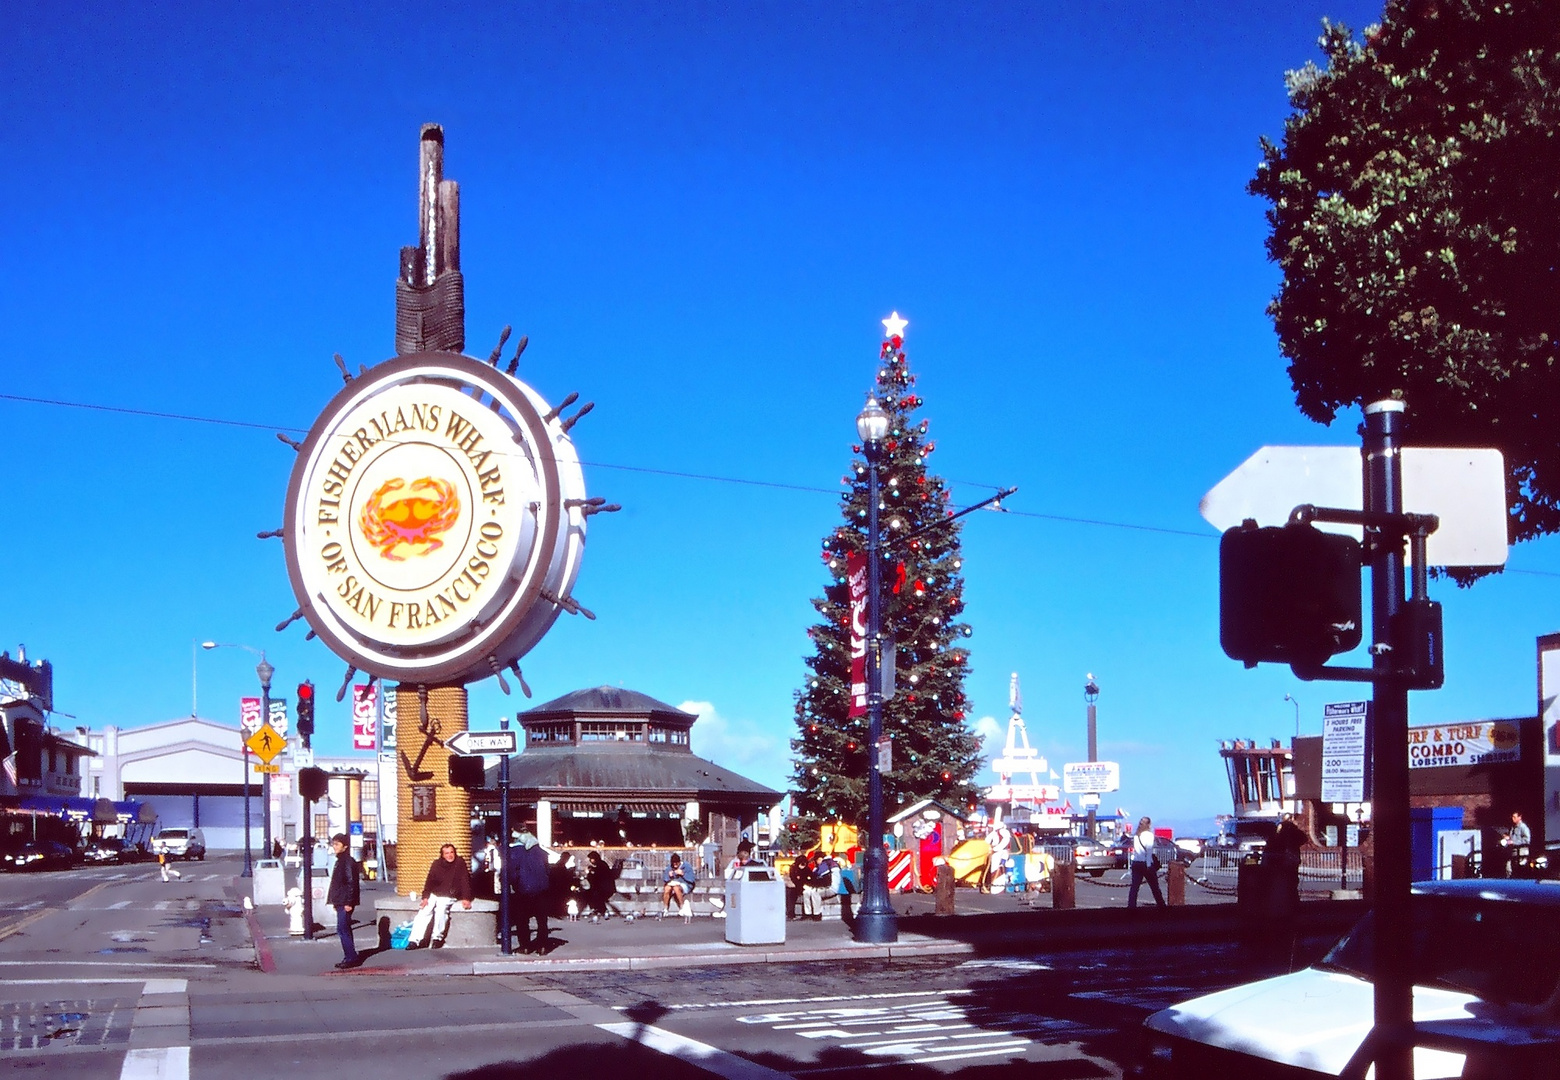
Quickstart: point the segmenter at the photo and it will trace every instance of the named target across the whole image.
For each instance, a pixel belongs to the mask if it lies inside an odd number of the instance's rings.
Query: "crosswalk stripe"
[[[186,1046],[157,1048],[136,1048],[127,1052],[119,1080],[190,1080],[190,1048]]]

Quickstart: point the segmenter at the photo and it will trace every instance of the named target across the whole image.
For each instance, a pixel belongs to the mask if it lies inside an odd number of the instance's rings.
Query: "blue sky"
[[[881,318],[897,308],[937,449],[930,463],[964,504],[1016,483],[1009,515],[973,514],[964,533],[974,715],[1005,724],[1009,672],[1021,673],[1030,739],[1056,764],[1084,757],[1084,674],[1098,678],[1101,754],[1123,764],[1119,806],[1177,821],[1229,810],[1217,739],[1289,736],[1298,697],[1303,730],[1319,732],[1321,704],[1357,696],[1349,685],[1298,683],[1285,668],[1242,669],[1218,650],[1216,534],[1196,515],[1200,495],[1263,443],[1354,443],[1357,414],[1322,429],[1298,415],[1263,307],[1278,279],[1263,255],[1263,204],[1245,194],[1260,136],[1282,130],[1284,70],[1311,60],[1324,14],[1359,28],[1380,14],[1375,4],[1291,1],[1258,4],[465,5],[36,5],[13,14],[0,53],[10,152],[0,191],[9,210],[0,409],[8,437],[8,588],[0,642],[55,662],[58,707],[88,725],[143,724],[190,712],[193,642],[212,639],[266,648],[282,692],[307,677],[322,686],[320,748],[349,745],[348,708],[328,702],[345,667],[300,630],[271,631],[293,608],[279,543],[253,537],[279,525],[292,454],[271,432],[305,430],[340,383],[330,354],[368,365],[390,356],[398,248],[415,240],[418,125],[446,126],[446,175],[461,182],[468,352],[485,357],[504,323],[531,337],[521,374],[552,401],[575,389],[598,407],[574,431],[591,491],[626,507],[594,521],[576,595],[599,619],[563,619],[522,664],[538,702],[587,685],[618,684],[703,711],[694,750],[780,787],[812,610],[825,579],[818,543],[833,526],[862,394],[874,376]],[[1556,630],[1560,549],[1548,540],[1515,550],[1510,573],[1469,590],[1436,589],[1447,608],[1447,688],[1411,699],[1414,721],[1530,714],[1536,701],[1534,637]],[[225,649],[198,656],[200,713],[233,722],[255,658]],[[474,727],[527,704],[486,683],[472,691]],[[209,423],[20,401],[20,397],[229,421]]]

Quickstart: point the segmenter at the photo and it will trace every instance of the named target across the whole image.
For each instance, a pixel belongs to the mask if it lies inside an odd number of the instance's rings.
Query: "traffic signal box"
[[[310,748],[312,736],[314,732],[314,686],[311,680],[298,684],[296,693],[297,713],[297,730],[304,748]]]
[[[315,767],[307,767],[298,771],[298,782],[299,793],[306,801],[315,802],[325,799],[328,789],[328,774],[322,769]]]
[[[1280,527],[1259,527],[1251,520],[1222,534],[1220,549],[1220,641],[1226,654],[1252,667],[1261,662],[1287,663],[1298,668],[1319,667],[1334,655],[1355,649],[1362,640],[1361,545],[1351,537],[1321,532],[1309,524],[1290,523]]]

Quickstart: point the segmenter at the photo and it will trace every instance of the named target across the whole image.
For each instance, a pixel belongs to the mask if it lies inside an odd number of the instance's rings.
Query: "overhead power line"
[[[280,431],[307,434],[307,428],[84,402],[1,393],[0,400],[46,406],[273,432]],[[581,462],[589,467],[698,481],[838,496],[839,489],[672,470],[603,462]],[[999,512],[1017,517],[1094,527],[1143,532],[1205,540],[1217,539],[1217,534],[1141,524],[1010,509],[1003,506]],[[1560,579],[1560,573],[1535,570],[1508,569],[1505,573]],[[949,483],[1000,490],[1000,486],[984,482],[949,479]]]

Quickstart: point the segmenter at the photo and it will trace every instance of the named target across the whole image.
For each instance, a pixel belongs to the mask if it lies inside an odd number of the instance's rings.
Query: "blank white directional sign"
[[[481,732],[459,731],[445,739],[445,746],[449,751],[459,755],[468,756],[514,754],[517,749],[516,731]]]
[[[1501,566],[1507,560],[1507,512],[1503,455],[1496,449],[1409,448],[1402,451],[1404,509],[1408,512],[1436,514],[1441,522],[1427,540],[1427,564],[1434,566]],[[1256,452],[1206,494],[1199,505],[1203,517],[1221,531],[1237,526],[1249,518],[1264,526],[1282,526],[1296,506],[1304,504],[1357,511],[1363,508],[1363,462],[1360,449],[1346,446],[1266,446]],[[1359,527],[1317,522],[1317,529],[1359,537]]]

